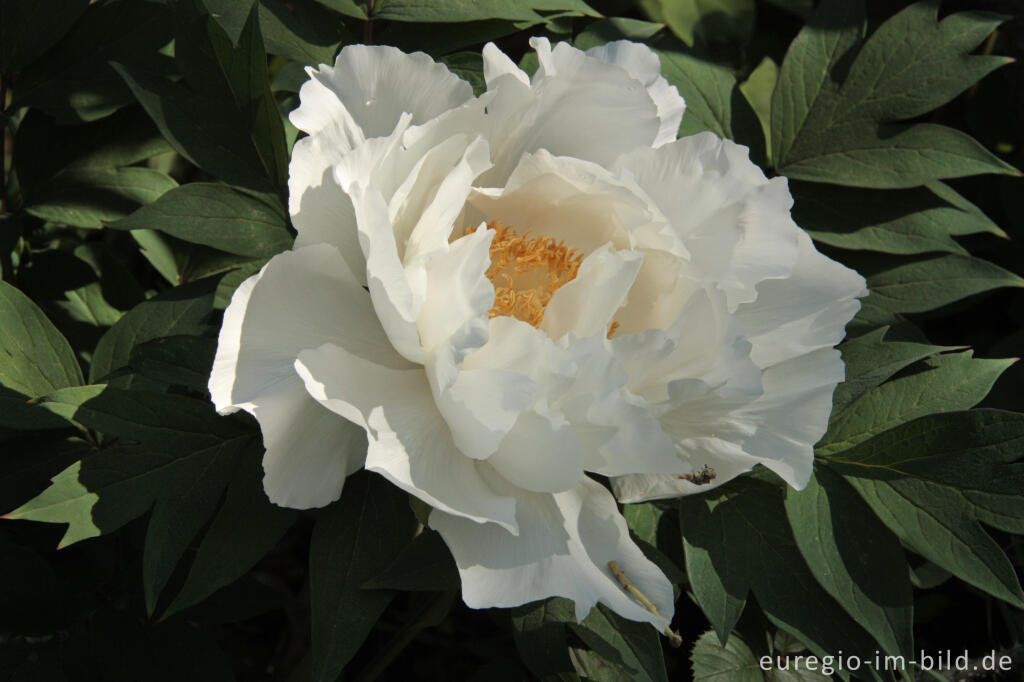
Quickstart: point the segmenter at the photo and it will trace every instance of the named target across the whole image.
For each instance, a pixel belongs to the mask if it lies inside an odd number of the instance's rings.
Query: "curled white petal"
[[[673,616],[673,588],[659,569],[647,559],[634,543],[610,493],[594,481],[584,478],[576,488],[552,495],[509,489],[517,498],[516,514],[520,530],[517,537],[495,524],[474,524],[458,517],[436,511],[431,514],[429,525],[440,533],[451,550],[461,575],[463,598],[470,607],[512,606],[552,596],[562,596],[574,600],[577,620],[582,620],[599,601],[627,618],[654,623],[662,629]],[[630,596],[612,574],[607,565],[613,560],[657,608],[662,618],[656,617]]]

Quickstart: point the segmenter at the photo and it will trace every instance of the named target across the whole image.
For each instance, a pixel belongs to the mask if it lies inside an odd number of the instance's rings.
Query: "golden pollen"
[[[486,273],[495,288],[494,304],[490,311],[490,317],[511,316],[538,328],[541,323],[547,306],[556,291],[576,277],[584,257],[582,253],[550,238],[529,236],[529,231],[520,234],[513,229],[491,220],[486,227],[496,232],[490,247],[491,264]],[[474,232],[476,228],[466,228],[466,233]]]

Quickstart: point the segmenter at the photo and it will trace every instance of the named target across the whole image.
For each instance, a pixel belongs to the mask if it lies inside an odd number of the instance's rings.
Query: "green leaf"
[[[635,42],[641,42],[646,41],[664,29],[664,24],[645,21],[624,17],[610,17],[590,23],[576,38],[574,44],[579,50],[585,50],[617,40],[631,40]]]
[[[814,4],[813,0],[765,0],[768,4],[773,5],[781,9],[788,11],[801,17],[805,17],[810,14],[814,8]]]
[[[367,20],[366,4],[365,0],[317,0],[321,5],[338,12],[346,16],[361,20]]]
[[[114,230],[155,229],[185,241],[202,244],[235,254],[257,258],[270,256],[289,248],[293,239],[287,229],[284,217],[271,207],[256,199],[224,185],[212,183],[190,183],[172,190],[155,202],[110,225]]]
[[[226,483],[236,466],[235,458],[231,457],[212,458],[196,479],[180,487],[168,487],[155,502],[146,532],[142,564],[143,590],[147,614],[152,617],[156,610],[158,598],[190,545],[217,509]],[[246,522],[254,523],[254,519]]]
[[[913,657],[913,596],[905,557],[897,539],[871,512],[842,478],[821,466],[803,491],[786,490],[785,509],[798,547],[817,581],[888,653]]]
[[[20,74],[15,91],[16,105],[38,108],[56,117],[59,123],[70,124],[101,119],[132,101],[131,93],[110,66],[109,62],[123,62],[157,73],[168,73],[172,65],[170,59],[158,51],[172,39],[170,15],[162,3],[139,0],[116,0],[111,2],[91,3],[85,13],[64,39],[59,42],[40,60]]]
[[[999,159],[973,138],[955,129],[928,123],[920,123],[915,125],[889,124],[878,127],[846,127],[828,133],[820,138],[827,147],[818,148],[801,158],[790,157],[778,166],[778,171],[792,178],[872,188],[903,188],[926,184],[936,179],[956,178],[986,173],[1020,175],[1019,171]]]
[[[340,44],[355,42],[354,37],[350,35],[337,15],[308,0],[285,4],[276,0],[257,0],[260,28],[268,52],[290,58],[301,64],[317,66],[321,63],[332,63]],[[239,2],[235,0],[202,0],[212,15],[233,41],[238,41],[253,2]]]
[[[699,574],[690,573],[691,584],[698,602],[724,643],[740,611],[735,605],[745,601],[748,592],[752,593],[767,617],[780,628],[794,635],[818,655],[836,654],[840,649],[848,654],[870,656],[876,648],[861,627],[845,613],[817,582],[797,548],[783,505],[781,490],[773,484],[747,477],[733,481],[709,494],[682,498],[680,512],[688,569],[693,565],[701,567]]]
[[[880,272],[867,278],[870,295],[868,299],[872,304],[892,312],[916,313],[932,310],[972,295],[1003,287],[1024,287],[1024,279],[992,263],[969,256],[952,254],[917,261]]]
[[[0,281],[0,360],[0,385],[30,398],[35,398],[65,387],[80,385],[83,380],[82,372],[70,344],[36,305],[20,291],[6,282]]]
[[[173,285],[179,285],[182,280],[181,270],[183,265],[175,252],[170,240],[158,232],[150,230],[137,229],[130,232],[132,239],[138,244],[140,253],[167,282]]]
[[[283,125],[271,92],[264,49],[254,6],[235,46],[197,0],[182,0],[175,4],[176,61],[190,88],[171,82],[131,65],[122,64],[115,67],[165,137],[178,153],[208,172],[229,183],[264,192],[283,192],[287,175],[287,156]]]
[[[664,20],[675,34],[690,46],[699,43],[728,42],[743,44],[748,41],[753,29],[755,14],[755,0],[660,0],[660,13]]]
[[[551,679],[558,680],[567,680],[574,682],[581,680],[600,682],[632,682],[633,678],[626,670],[602,657],[596,652],[586,649],[573,646],[569,650],[569,655],[577,674],[575,678],[563,674]]]
[[[71,169],[63,171],[39,188],[30,204],[26,208],[27,212],[42,219],[72,226],[88,228],[101,228],[107,222],[123,218],[141,206],[150,203],[178,185],[174,180],[160,171],[139,167],[119,168],[93,168]]]
[[[376,474],[361,472],[347,479],[341,500],[327,508],[314,527],[310,551],[310,591],[312,626],[312,682],[333,682],[357,650],[395,593],[387,590],[365,590],[360,587],[398,555],[412,534],[415,522],[404,493]]]
[[[651,503],[640,503],[638,504],[628,504],[623,507],[623,514],[629,527],[639,538],[652,545],[657,545],[658,526],[665,511]]]
[[[837,386],[833,395],[832,419],[836,418],[856,400],[900,370],[914,362],[944,351],[957,350],[957,348],[898,341],[883,341],[890,328],[884,327],[845,342],[839,346],[845,367],[845,380]]]
[[[49,488],[4,518],[11,518],[70,524],[60,546],[112,531],[141,515],[163,499],[189,495],[198,481],[204,481],[200,495],[208,494],[205,477],[218,481],[222,490],[230,475],[234,458],[253,445],[254,438],[234,420],[219,417],[207,401],[147,391],[125,391],[100,385],[66,388],[46,396],[44,405],[56,413],[124,442],[95,452],[57,475]]]
[[[904,120],[919,116],[946,103],[993,70],[1012,61],[1009,57],[982,55],[975,56],[968,54],[1008,18],[985,12],[963,12],[951,14],[938,23],[939,0],[925,0],[911,5],[888,20],[864,44],[843,83],[835,109],[831,113],[829,125],[836,127],[858,120]]]
[[[543,23],[540,19],[517,21],[498,19],[491,19],[456,23],[423,23],[389,22],[383,23],[384,28],[379,32],[379,43],[393,45],[406,52],[422,51],[431,56],[438,57],[475,47],[479,55],[479,44],[496,40]]]
[[[772,159],[778,165],[781,160],[786,159],[798,138],[805,135],[804,128],[814,124],[808,120],[812,112],[829,106],[835,98],[848,65],[848,59],[863,37],[866,24],[863,0],[824,0],[791,44],[781,65],[771,105],[772,132],[770,138],[773,146]]]
[[[830,421],[829,428],[816,451],[821,456],[831,456],[893,427],[924,415],[969,409],[981,401],[1001,374],[1014,363],[1015,359],[976,359],[971,351],[940,355],[927,360],[920,371],[891,380],[866,392]]]
[[[63,170],[110,169],[138,163],[170,149],[148,117],[137,107],[129,107],[98,121],[77,126],[58,126],[51,117],[38,110],[30,110],[19,123],[14,143],[19,152],[13,156],[19,184],[30,202],[37,189]]]
[[[511,617],[516,647],[524,664],[539,678],[573,671],[573,665],[569,655],[566,633],[566,623],[575,622],[575,610],[571,600],[556,597],[550,599],[532,602],[512,609]]]
[[[694,682],[714,681],[719,682],[763,682],[765,677],[754,654],[746,644],[736,636],[731,637],[724,646],[717,640],[713,631],[707,631],[696,642],[690,656]]]
[[[114,371],[129,364],[133,347],[161,337],[179,335],[201,335],[210,327],[204,322],[211,311],[217,283],[217,278],[209,278],[170,289],[155,297],[139,304],[126,313],[100,340],[94,352],[89,378],[94,382],[102,380]],[[134,382],[130,376],[112,381],[112,385],[129,386]]]
[[[426,528],[404,547],[392,563],[382,568],[368,581],[362,587],[366,589],[386,589],[412,591],[434,591],[457,590],[461,584],[458,570],[450,551],[439,534]]]
[[[643,682],[667,682],[667,675],[658,632],[651,624],[627,620],[619,616],[602,604],[598,604],[580,624],[570,623],[570,628],[591,648],[602,657],[630,672],[631,679]]]
[[[653,41],[651,45],[660,58],[663,74],[669,83],[675,86],[688,105],[679,132],[681,136],[691,135],[706,130],[750,147],[752,160],[759,163],[765,159],[764,137],[758,119],[731,72],[719,65],[703,60],[688,52],[681,42],[669,35]]]
[[[998,545],[983,531],[979,521],[1008,532],[1024,533],[1024,501],[1019,494],[1024,487],[1024,471],[1019,461],[1024,443],[1024,415],[992,410],[978,410],[944,415],[929,415],[876,436],[848,450],[829,465],[845,477],[879,517],[909,548],[970,584],[1017,607],[1024,605],[1024,596],[1014,569]]]
[[[739,86],[742,93],[746,98],[760,122],[766,145],[767,150],[771,151],[771,99],[779,76],[779,66],[769,57],[765,57],[744,82]]]
[[[218,340],[212,338],[181,335],[158,338],[132,347],[129,364],[134,371],[149,379],[174,386],[182,386],[202,392],[206,391]]]
[[[147,450],[178,455],[183,450],[203,451],[248,434],[236,420],[219,417],[208,401],[151,391],[125,390],[101,384],[63,388],[43,397],[42,404],[53,412],[112,437],[144,444]]]
[[[566,12],[573,16],[600,16],[582,0],[449,0],[442,5],[432,0],[380,0],[373,12],[374,18],[405,22],[446,23],[498,19],[541,22],[544,17],[539,13]]]
[[[819,242],[847,249],[863,249],[898,254],[915,254],[937,251],[966,254],[965,250],[951,236],[986,232],[1005,237],[1005,233],[979,210],[944,184],[936,182],[920,188],[884,191],[842,187],[793,181],[790,188],[796,202],[793,211],[794,220]]]
[[[3,442],[3,455],[0,459],[0,511],[17,508],[47,488],[52,478],[91,451],[91,446],[77,438],[66,438],[61,434],[49,435],[30,435],[8,439]],[[64,427],[68,426],[66,421],[53,415]],[[37,408],[41,413],[52,414],[41,406]]]
[[[177,596],[163,614],[164,618],[204,600],[216,591],[240,578],[271,550],[293,524],[298,515],[296,510],[276,506],[268,500],[262,485],[263,471],[260,458],[256,452],[249,452],[243,457],[227,489],[223,504],[213,518],[199,545],[195,558],[185,582]]]
[[[730,634],[736,626],[745,607],[750,586],[750,579],[743,570],[733,570],[728,566],[726,557],[716,557],[710,548],[718,544],[723,547],[737,531],[727,526],[728,520],[721,514],[713,516],[702,507],[684,503],[680,510],[680,520],[685,557],[685,566],[690,585],[698,604],[704,612],[722,644],[726,644]]]
[[[0,74],[8,75],[17,72],[40,56],[67,32],[89,4],[88,0],[40,0],[36,2],[0,2]]]
[[[451,54],[444,57],[439,60],[455,75],[469,83],[472,87],[474,94],[479,95],[487,89],[483,73],[483,62],[481,53],[466,51]]]
[[[80,287],[65,291],[66,301],[58,301],[57,305],[66,311],[72,320],[98,327],[109,327],[116,323],[122,316],[122,312],[106,300],[104,293],[104,283],[100,281],[94,281]]]
[[[927,0],[908,7],[885,23],[861,46],[864,23],[863,0],[829,0],[823,2],[787,52],[772,103],[772,129],[773,157],[780,172],[793,178],[863,187],[892,188],[920,186],[936,179],[986,173],[1019,174],[1016,170],[996,157],[971,137],[953,129],[926,123],[911,125],[893,123],[920,115],[946,102],[993,69],[1007,62],[1004,58],[967,56],[968,52],[1000,23],[1000,19],[979,13],[954,14],[936,23],[938,2]]]

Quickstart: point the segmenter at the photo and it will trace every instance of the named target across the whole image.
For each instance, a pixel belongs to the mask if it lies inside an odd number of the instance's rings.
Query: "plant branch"
[[[375,5],[375,0],[368,0],[366,10],[366,21],[364,25],[364,31],[363,40],[364,44],[369,45],[373,44],[372,28],[374,7]]]
[[[439,593],[422,607],[405,626],[396,633],[388,643],[383,652],[368,663],[355,678],[353,682],[371,682],[379,677],[401,653],[419,634],[423,629],[434,626],[441,622],[447,614],[455,598],[455,591],[445,591]]]
[[[7,118],[8,80],[4,74],[0,74],[0,115],[4,119],[3,124],[0,128],[0,220],[6,219],[8,208],[7,136],[8,132]],[[10,252],[4,247],[0,252],[0,279],[9,282],[13,281],[13,265]]]

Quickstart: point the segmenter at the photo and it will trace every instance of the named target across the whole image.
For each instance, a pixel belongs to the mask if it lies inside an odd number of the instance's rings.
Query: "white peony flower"
[[[464,601],[472,607],[512,606],[557,594],[574,600],[579,619],[600,601],[627,618],[664,625],[673,615],[672,585],[631,540],[612,493],[587,473],[605,475],[621,501],[630,502],[704,491],[762,463],[799,489],[811,476],[813,445],[825,431],[833,388],[844,376],[837,344],[866,291],[861,276],[819,254],[790,217],[791,200],[785,178],[766,179],[742,147],[708,133],[675,140],[685,103],[660,74],[659,58],[644,45],[618,41],[587,52],[535,38],[540,67],[531,79],[492,44],[483,53],[487,93],[475,98],[469,85],[423,54],[405,54],[391,47],[346,46],[334,64],[311,71],[291,120],[309,136],[296,142],[290,168],[290,210],[298,234],[293,250],[277,256],[239,288],[226,312],[209,389],[220,413],[244,409],[259,420],[265,443],[265,489],[273,503],[300,508],[323,506],[340,497],[345,476],[364,466],[434,507],[428,522],[449,545],[461,573]],[[654,606],[630,596],[611,569],[626,577]]]

